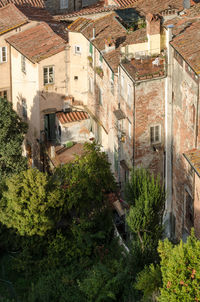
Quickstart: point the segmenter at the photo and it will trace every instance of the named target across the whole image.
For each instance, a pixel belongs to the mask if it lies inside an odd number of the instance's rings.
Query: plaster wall
[[[183,157],[183,153],[188,150],[195,148],[196,126],[197,99],[198,95],[198,85],[186,70],[186,64],[183,60],[182,66],[174,57],[173,63],[172,84],[173,119],[173,160],[172,164],[173,172],[173,211],[175,218],[175,225],[176,237],[179,239],[184,231],[184,209],[183,205],[185,190],[187,188],[193,193],[193,179],[188,171],[187,165],[185,160]]]

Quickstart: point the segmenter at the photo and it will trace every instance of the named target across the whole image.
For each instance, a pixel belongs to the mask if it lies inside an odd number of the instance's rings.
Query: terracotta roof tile
[[[145,42],[146,36],[146,29],[139,29],[127,34],[126,28],[119,22],[118,18],[118,14],[114,12],[114,13],[105,16],[94,20],[88,19],[81,17],[75,20],[68,28],[71,31],[77,31],[82,33],[87,39],[91,41],[96,48],[101,51],[104,58],[114,72],[117,72],[117,68],[119,64],[120,60],[120,47],[129,44],[133,44]],[[112,51],[105,53],[105,39],[108,39],[111,38],[115,41],[116,49]],[[95,28],[95,39],[92,39],[93,35],[93,28]]]
[[[9,43],[31,61],[35,63],[40,61],[46,58],[56,54],[65,49],[66,43],[63,39],[53,32],[53,30],[45,23],[43,22],[31,28],[19,33],[12,36],[7,39],[8,44]]]
[[[15,7],[15,5],[11,4],[9,4],[4,7],[0,8],[0,34],[2,34],[6,32],[19,26],[28,22],[28,18]]]
[[[31,7],[36,7],[45,8],[45,0],[0,0],[0,7],[2,7],[10,3],[12,3],[18,6]]]
[[[62,125],[63,124],[64,124],[72,122],[81,121],[89,118],[89,116],[87,112],[81,111],[74,111],[70,112],[60,112],[56,113],[57,118],[58,118]]]
[[[143,0],[139,0],[134,3],[133,3],[132,7],[136,8],[137,10],[146,14],[150,12],[153,14],[164,14],[168,11],[167,10],[171,11],[171,13],[179,11],[183,9],[183,0]]]
[[[185,158],[186,158],[189,163],[194,169],[200,178],[200,150],[198,149],[193,149],[188,151],[183,154]]]
[[[74,17],[82,16],[87,15],[101,13],[113,11],[119,7],[116,5],[114,5],[104,6],[102,2],[98,2],[98,3],[89,7],[84,8],[78,11],[76,11],[71,13],[60,15],[58,15],[54,16],[54,19],[57,20],[65,20]]]
[[[151,79],[165,76],[165,63],[163,58],[158,58],[158,65],[152,63],[155,62],[155,58],[151,58],[143,59],[138,59],[140,60],[133,59],[129,62],[125,62],[121,64],[135,81],[139,81]]]
[[[173,38],[173,40],[171,44],[182,56],[197,74],[200,74],[200,20],[197,21],[196,22],[194,21],[191,25],[191,22],[187,23],[186,21],[184,30],[178,34],[177,35],[177,36]]]

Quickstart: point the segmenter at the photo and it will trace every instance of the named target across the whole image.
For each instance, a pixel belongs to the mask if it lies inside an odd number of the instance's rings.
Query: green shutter
[[[100,54],[99,59],[102,64],[103,61],[103,57],[101,53]]]
[[[92,56],[93,50],[93,46],[91,42],[90,41],[89,51]]]
[[[112,72],[112,76],[111,77],[114,82],[114,72]]]

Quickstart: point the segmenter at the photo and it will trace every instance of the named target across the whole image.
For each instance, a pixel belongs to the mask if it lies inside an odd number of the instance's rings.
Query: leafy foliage
[[[38,235],[42,236],[58,222],[60,218],[60,215],[64,202],[61,189],[49,180],[47,175],[35,169],[29,169],[27,170],[15,175],[11,178],[8,178],[6,182],[7,190],[3,192],[3,196],[1,200],[0,207],[1,210],[0,221],[8,227],[17,229],[20,235]]]
[[[27,127],[26,123],[22,122],[22,121],[15,111],[12,109],[12,105],[6,100],[0,98],[0,177],[9,175],[16,172],[17,173],[27,168],[27,163],[26,158],[22,156],[22,145],[24,138],[24,136],[27,131]]]
[[[191,236],[188,238],[186,243],[181,242],[175,246],[166,239],[164,242],[160,242],[158,250],[161,258],[161,269],[162,275],[163,285],[161,289],[161,294],[158,301],[163,302],[167,301],[172,302],[179,301],[181,302],[200,301],[200,241],[195,237],[193,232]]]
[[[152,264],[148,267],[147,265],[137,276],[137,278],[134,287],[136,287],[134,288],[143,292],[143,297],[141,301],[144,302],[148,302],[157,301],[157,297],[159,294],[159,289],[162,283],[161,278],[161,274],[160,267],[157,263],[157,265]]]
[[[144,257],[143,261],[147,261],[149,263],[154,260],[156,256],[155,252],[158,244],[159,239],[161,238],[163,229],[162,224],[162,220],[163,212],[164,208],[165,196],[164,190],[160,183],[160,179],[157,177],[155,180],[154,176],[149,174],[150,173],[143,169],[139,169],[137,170],[133,170],[129,183],[127,184],[126,193],[127,199],[130,205],[130,210],[127,217],[127,222],[134,239],[136,241],[134,244],[140,247],[142,253]]]

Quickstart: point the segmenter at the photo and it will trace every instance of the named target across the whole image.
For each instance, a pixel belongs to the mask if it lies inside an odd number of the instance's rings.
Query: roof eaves
[[[200,179],[200,174],[193,164],[187,156],[187,155],[183,153],[183,155],[187,161],[194,170],[199,177]]]
[[[0,35],[1,35],[12,30],[25,24],[28,23],[28,18],[27,20],[10,28],[7,29],[1,32],[0,31]]]

